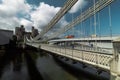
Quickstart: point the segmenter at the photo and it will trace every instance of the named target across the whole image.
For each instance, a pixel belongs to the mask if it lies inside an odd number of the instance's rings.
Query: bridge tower
[[[120,38],[113,41],[113,48],[114,46],[113,50],[114,48],[113,56],[114,56],[112,61],[109,63],[112,65],[110,65],[111,79],[109,80],[120,80]]]

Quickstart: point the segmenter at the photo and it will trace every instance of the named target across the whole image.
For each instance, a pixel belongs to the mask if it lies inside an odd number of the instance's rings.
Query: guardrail
[[[64,56],[70,58],[83,62],[87,63],[88,64],[94,65],[94,66],[102,68],[108,70],[110,70],[110,63],[108,63],[112,60],[113,56],[112,54],[103,54],[100,52],[89,51],[81,50],[72,49],[65,47],[56,46],[56,45],[41,44],[41,49],[46,50],[53,53]]]

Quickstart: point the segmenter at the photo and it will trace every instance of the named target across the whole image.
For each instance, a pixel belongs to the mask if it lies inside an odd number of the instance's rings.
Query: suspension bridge
[[[93,5],[89,7],[84,11],[81,10],[81,12],[79,16],[78,16],[68,24],[52,34],[52,35],[46,37],[45,35],[49,32],[60,19],[73,7],[78,0],[68,0],[60,10],[46,26],[47,27],[44,27],[42,31],[39,35],[35,37],[30,39],[26,38],[24,39],[25,44],[50,52],[54,54],[62,56],[88,64],[96,67],[101,68],[110,72],[111,77],[110,80],[120,80],[120,50],[119,52],[120,44],[120,40],[119,36],[113,36],[112,31],[112,26],[111,21],[112,23],[111,16],[111,4],[118,0],[96,0],[98,1],[93,0]],[[57,38],[62,34],[63,34],[72,28],[79,24],[84,27],[84,21],[88,19],[90,19],[90,24],[89,26],[91,27],[91,24],[95,24],[93,26],[94,29],[92,31],[90,27],[91,34],[92,33],[94,33],[94,36],[82,35],[81,37],[75,38],[65,39],[67,38],[54,39]],[[98,30],[99,34],[100,34],[100,26],[101,28],[100,21],[100,16],[99,18],[100,13],[99,12],[107,7],[108,7],[109,29],[110,34],[109,36],[105,36],[97,35],[96,36]],[[84,29],[85,28],[81,28],[82,31],[83,29],[83,33],[86,33]],[[97,30],[97,23],[98,22],[99,29]],[[93,17],[93,22],[91,21],[91,17]],[[98,16],[98,20],[97,20],[97,16]]]

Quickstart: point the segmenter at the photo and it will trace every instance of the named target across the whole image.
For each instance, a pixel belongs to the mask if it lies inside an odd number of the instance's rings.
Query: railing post
[[[66,56],[66,42],[64,42],[65,54]]]
[[[114,40],[113,43],[113,50],[114,48],[113,58],[110,63],[111,63],[110,66],[110,70],[111,76],[110,80],[120,80],[120,39],[116,39],[118,40]]]
[[[61,49],[62,47],[60,42],[60,44],[60,52],[61,54]]]

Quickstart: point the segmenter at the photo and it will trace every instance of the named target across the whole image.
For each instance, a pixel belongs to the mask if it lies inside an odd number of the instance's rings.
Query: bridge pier
[[[120,80],[120,39],[116,39],[118,40],[113,41],[113,46],[114,50],[113,55],[114,56],[112,61],[110,63],[110,68],[111,76],[110,80]]]

